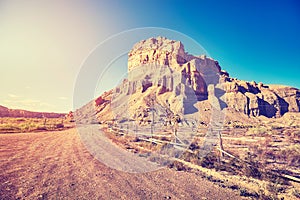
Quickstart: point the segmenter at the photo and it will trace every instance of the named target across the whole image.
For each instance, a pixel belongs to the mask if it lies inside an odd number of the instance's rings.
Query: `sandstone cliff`
[[[207,105],[212,103],[209,98],[208,86],[212,85],[216,88],[215,91],[220,103],[219,109],[226,109],[232,112],[237,112],[249,117],[264,116],[270,118],[278,118],[288,112],[300,112],[300,90],[295,88],[284,86],[265,85],[261,83],[243,81],[235,78],[231,78],[227,72],[221,69],[218,62],[204,55],[196,56],[186,53],[183,44],[179,41],[170,40],[163,37],[158,37],[141,41],[134,45],[128,56],[128,77],[122,83],[112,90],[104,94],[98,98],[88,106],[89,113],[102,121],[120,117],[131,119],[144,119],[149,120],[150,116],[150,111],[155,103],[156,115],[165,117],[171,113],[180,115],[199,113],[198,111],[206,111],[210,109]]]
[[[226,102],[228,107],[234,109],[235,111],[242,112],[247,115],[252,116],[257,116],[261,115],[265,116],[269,118],[274,117],[280,117],[287,112],[300,112],[300,90],[292,87],[284,86],[263,85],[262,83],[251,82],[243,81],[227,77],[224,85],[224,89],[226,92]]]
[[[218,76],[211,76],[217,73],[223,73],[217,61],[210,58],[208,58],[204,55],[198,56],[194,56],[187,53],[185,51],[183,44],[179,41],[170,40],[166,38],[162,37],[152,38],[145,40],[141,41],[135,45],[129,53],[128,58],[128,70],[129,72],[134,69],[145,65],[154,64],[161,67],[166,65],[176,72],[181,74],[182,83],[191,86],[198,95],[207,94],[207,84],[214,84],[218,83]],[[163,79],[166,77],[160,77]]]

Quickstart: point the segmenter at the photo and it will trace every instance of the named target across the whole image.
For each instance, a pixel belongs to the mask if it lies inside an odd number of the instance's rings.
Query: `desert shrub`
[[[169,141],[169,138],[165,136],[162,136],[161,139],[163,141]]]
[[[192,170],[190,168],[186,166],[182,163],[177,161],[172,162],[174,163],[169,164],[169,166],[167,167],[173,168],[178,171],[187,171]]]
[[[166,143],[164,144],[160,144],[158,149],[156,149],[160,154],[167,155],[169,157],[179,158],[184,160],[185,158],[182,156],[185,154],[182,154],[182,150],[176,149],[173,144]]]
[[[258,167],[254,165],[249,165],[245,164],[242,171],[243,171],[244,175],[246,175],[246,176],[260,179],[262,175]]]
[[[295,188],[292,192],[292,193],[295,197],[300,199],[300,191],[296,189]]]
[[[60,123],[58,124],[56,124],[56,128],[64,128],[64,124]]]
[[[20,125],[20,128],[22,132],[36,130],[38,128],[38,124],[31,122],[26,122],[28,123],[24,123]]]
[[[138,137],[134,136],[133,136],[130,141],[133,142],[140,142],[141,141]]]
[[[296,144],[288,146],[284,149],[282,149],[277,152],[276,156],[281,159],[287,161],[289,165],[299,167],[300,165],[300,144]]]
[[[271,125],[271,130],[281,130],[285,127],[276,125]]]
[[[286,191],[284,190],[286,189],[279,184],[280,183],[274,182],[269,182],[266,187],[267,190],[274,196],[274,195],[277,196],[278,194],[278,193]]]
[[[180,157],[180,159],[184,160],[188,162],[191,162],[191,158],[194,157],[192,153],[188,152],[183,152],[183,153]]]
[[[246,162],[241,166],[243,166],[242,170],[243,174],[249,177],[257,178],[260,179],[262,175],[260,171],[260,163],[254,159],[258,156],[256,155],[254,155],[248,152],[248,153],[245,159]]]
[[[267,150],[264,152],[264,156],[265,158],[263,159],[275,159],[276,157],[276,152],[275,154],[274,150]]]
[[[235,175],[239,174],[242,168],[243,167],[241,162],[234,158],[231,158],[227,164],[226,164],[227,166],[226,171],[231,173],[231,174]]]
[[[38,126],[36,130],[44,131],[48,129],[44,126],[39,126],[39,128]]]
[[[273,195],[266,195],[264,191],[260,190],[259,192],[259,196],[258,194],[259,198],[257,199],[264,200],[279,200],[278,197],[277,197]]]
[[[260,196],[258,194],[254,192],[250,192],[243,188],[241,188],[240,191],[240,196],[248,197],[252,197],[257,198]]]
[[[293,137],[293,138],[300,139],[300,130],[296,130],[292,133]]]
[[[215,168],[217,166],[218,160],[218,155],[217,155],[213,152],[208,153],[205,157],[204,157],[199,160],[199,164],[203,167],[211,169],[211,168]]]
[[[233,190],[238,190],[239,188],[239,186],[237,185],[231,185],[227,187]]]
[[[190,150],[195,151],[193,150],[198,150],[200,147],[199,146],[196,142],[192,142],[189,147]]]
[[[282,189],[284,189],[284,186],[289,186],[290,184],[290,182],[286,179],[278,175],[281,174],[288,174],[288,172],[286,171],[282,172],[284,171],[279,170],[275,170],[273,171],[268,171],[262,174],[262,180],[264,180],[277,185],[283,187]]]

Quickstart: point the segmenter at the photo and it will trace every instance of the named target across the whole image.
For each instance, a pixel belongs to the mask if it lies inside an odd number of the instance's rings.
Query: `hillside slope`
[[[58,113],[44,112],[36,112],[24,110],[18,109],[10,109],[6,107],[0,105],[0,117],[17,117],[34,118],[44,118],[42,117],[49,118],[58,118],[63,117],[67,114],[62,113]]]

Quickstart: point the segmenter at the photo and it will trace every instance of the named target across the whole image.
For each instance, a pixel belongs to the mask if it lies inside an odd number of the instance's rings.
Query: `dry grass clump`
[[[298,167],[300,168],[300,144],[295,144],[285,147],[284,149],[280,149],[280,150],[276,152],[275,156],[280,159],[284,160],[289,164],[287,165]]]
[[[258,127],[253,127],[249,128],[247,132],[246,133],[247,136],[262,136],[266,135],[269,130],[265,127],[261,126],[256,126]]]

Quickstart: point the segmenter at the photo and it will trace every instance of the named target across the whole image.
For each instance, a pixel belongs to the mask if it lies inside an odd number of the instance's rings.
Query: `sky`
[[[187,35],[202,45],[212,58],[219,61],[222,68],[229,72],[231,76],[243,80],[261,82],[268,84],[281,84],[300,88],[300,38],[300,3],[296,0],[276,1],[255,1],[213,0],[185,1],[167,0],[161,1],[117,0],[113,1],[105,0],[98,1],[84,0],[67,1],[69,0],[33,1],[1,0],[0,8],[0,105],[36,111],[68,112],[73,109],[73,94],[77,78],[85,61],[96,47],[111,36],[130,29],[148,27],[160,27],[174,30]],[[99,65],[99,72],[105,70],[104,66]],[[99,87],[103,84],[103,88],[109,87],[102,82]]]

